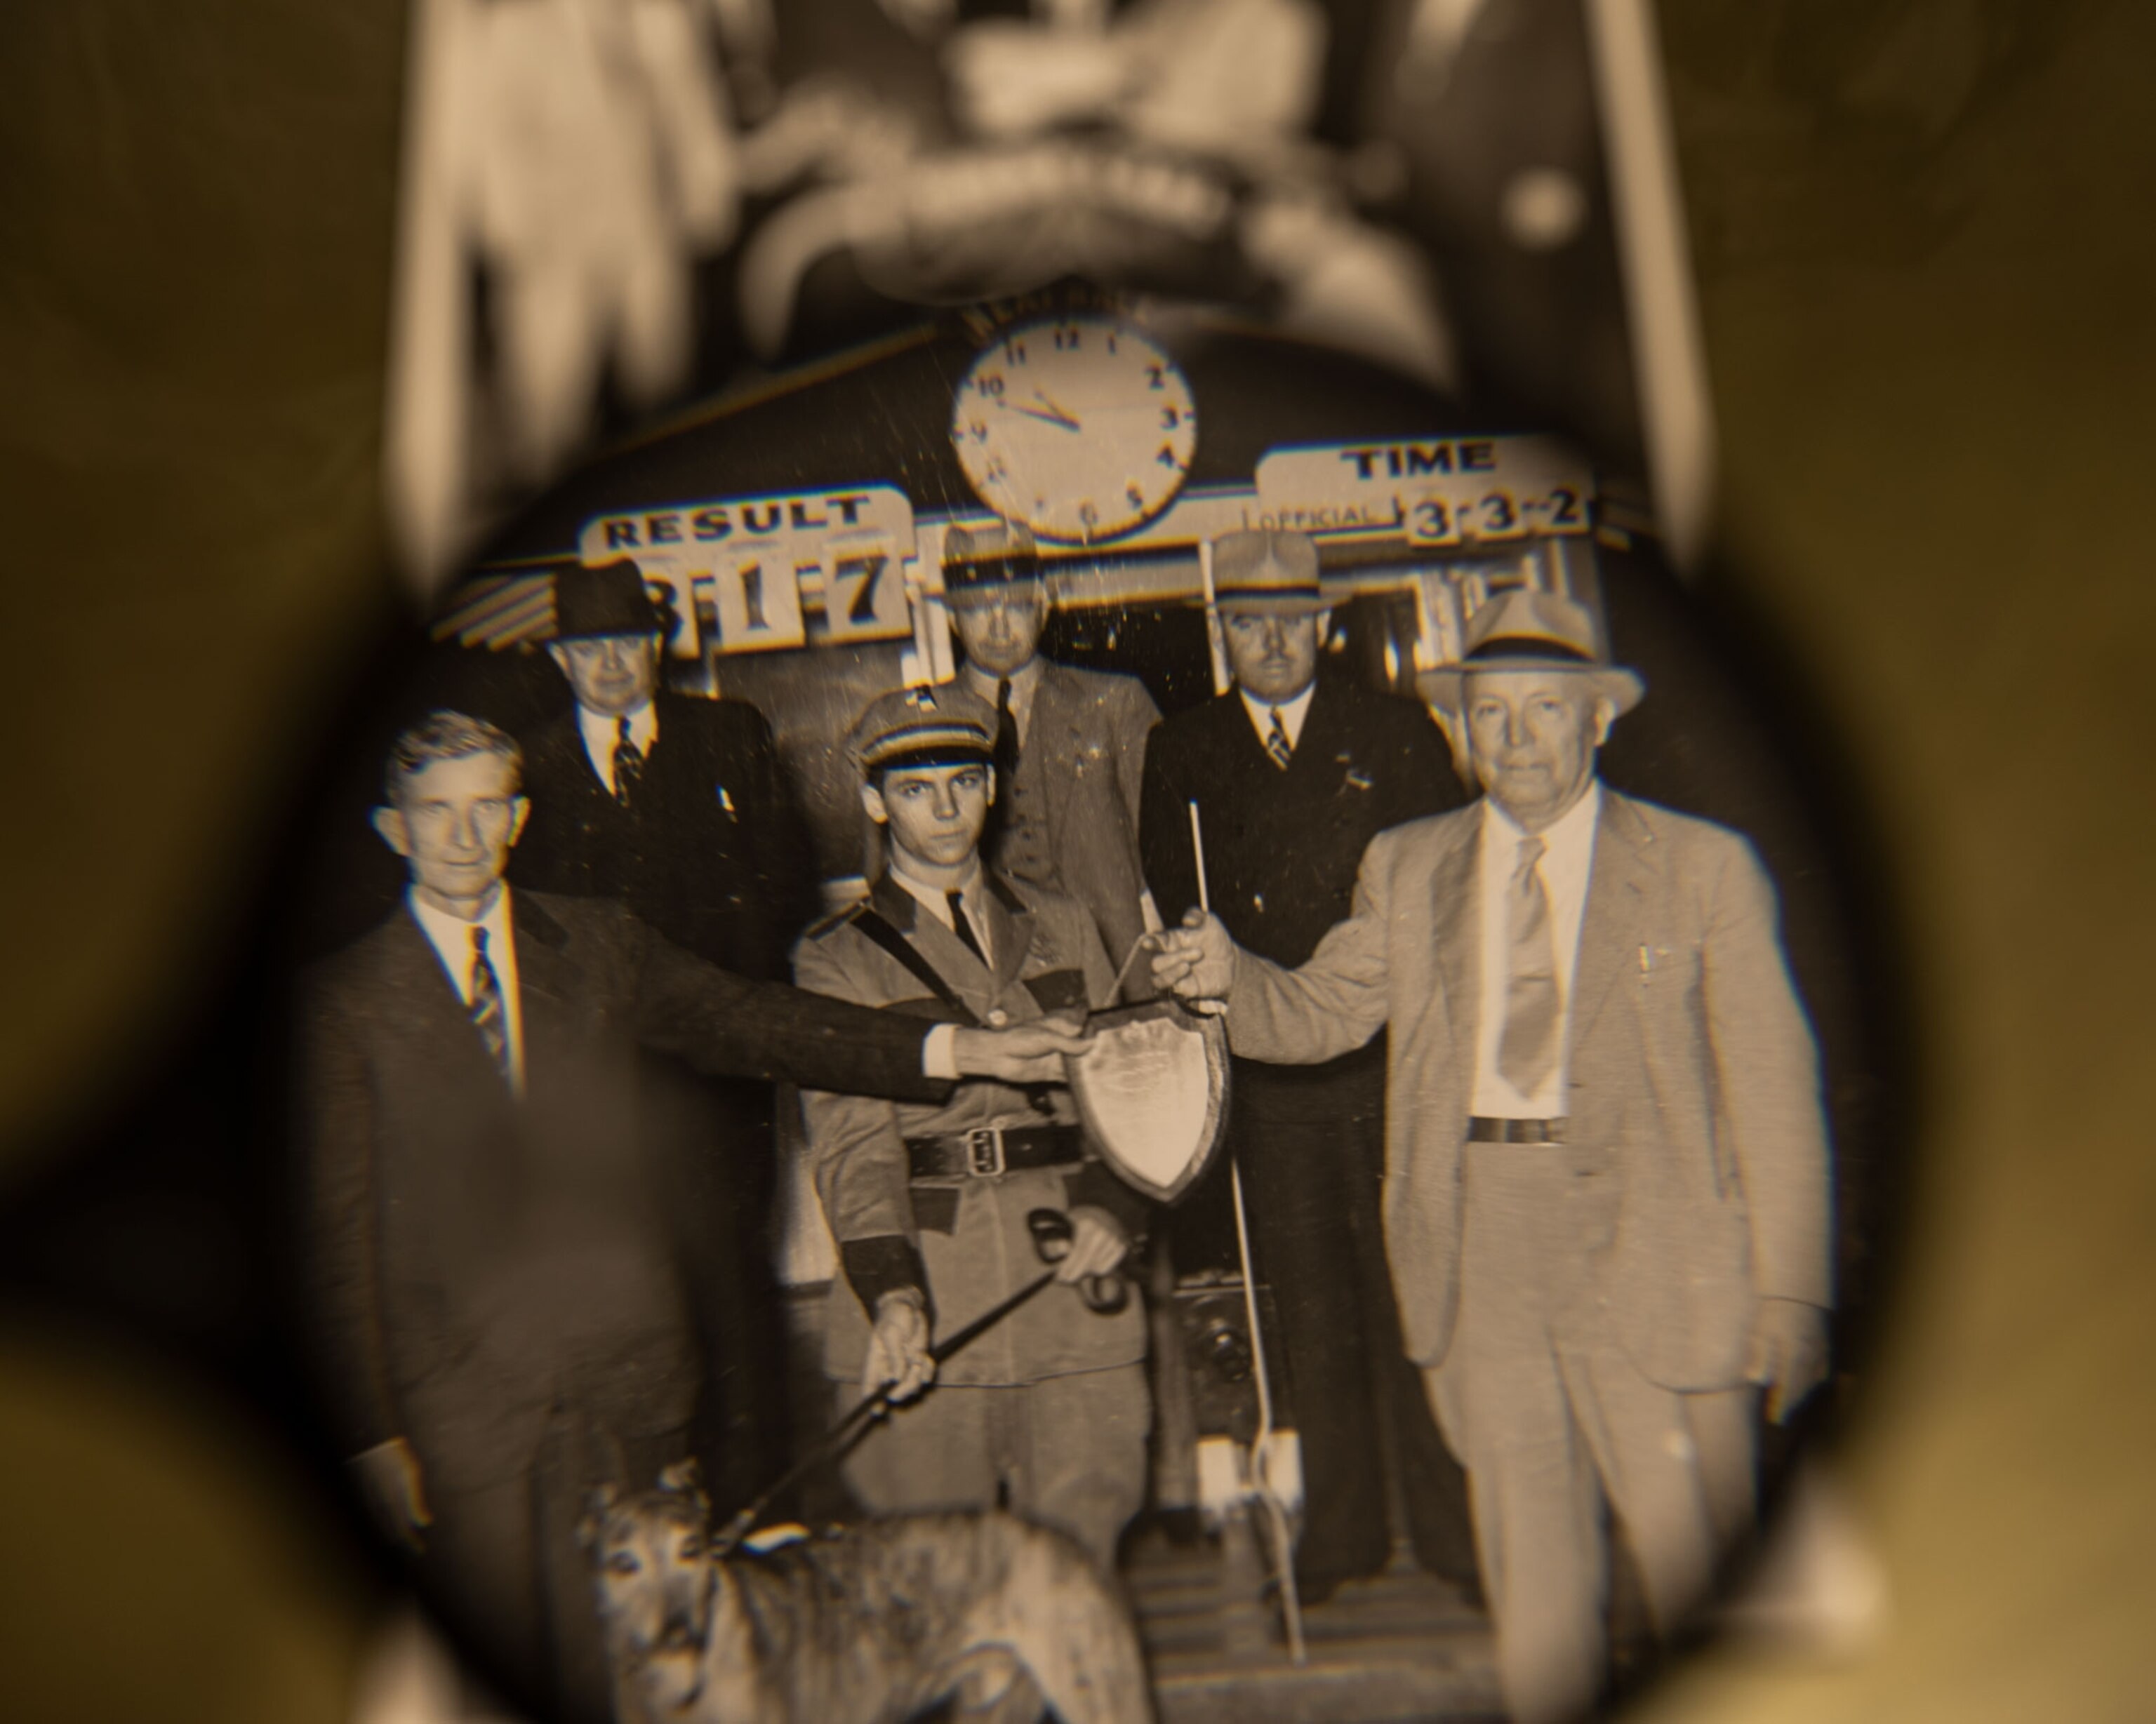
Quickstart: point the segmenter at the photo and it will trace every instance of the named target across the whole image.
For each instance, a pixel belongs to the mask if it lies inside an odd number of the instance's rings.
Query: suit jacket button
[[[1004,1008],[998,1007],[989,1009],[985,1015],[985,1022],[990,1028],[1001,1029],[1006,1026],[1009,1021],[1009,1013]]]

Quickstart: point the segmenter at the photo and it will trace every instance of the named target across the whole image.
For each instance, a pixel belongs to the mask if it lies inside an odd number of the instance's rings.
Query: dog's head
[[[624,1498],[610,1485],[593,1493],[581,1531],[594,1563],[598,1607],[615,1670],[634,1677],[663,1710],[685,1707],[694,1701],[701,1688],[702,1657],[709,1639],[719,1574],[707,1526],[708,1503],[697,1485],[694,1461],[686,1461],[662,1473],[657,1489]]]

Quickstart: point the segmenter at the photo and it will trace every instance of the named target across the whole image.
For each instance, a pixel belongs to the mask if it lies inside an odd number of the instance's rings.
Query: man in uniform
[[[1226,998],[1231,1044],[1263,1060],[1325,1061],[1390,1029],[1384,1229],[1407,1347],[1470,1478],[1478,1554],[1496,1632],[1499,1680],[1516,1718],[1555,1721],[1586,1707],[1603,1680],[1609,1559],[1605,1506],[1621,1523],[1656,1624],[1678,1621],[1752,1515],[1755,1386],[1765,1387],[1768,1416],[1783,1419],[1825,1376],[1830,1282],[1830,1169],[1815,1044],[1779,942],[1774,893],[1748,843],[1724,828],[1619,794],[1599,783],[1595,761],[1612,723],[1644,695],[1640,678],[1599,657],[1592,619],[1568,599],[1522,591],[1486,605],[1470,624],[1463,670],[1449,675],[1486,796],[1479,805],[1378,836],[1363,860],[1352,914],[1294,971],[1236,947],[1213,919],[1169,936],[1155,979],[1188,995]]]
[[[842,1403],[886,1383],[904,1403],[853,1452],[845,1476],[864,1506],[876,1512],[1006,1504],[1019,1514],[1070,1532],[1111,1567],[1121,1532],[1143,1501],[1148,1424],[1145,1315],[1135,1296],[1112,1314],[1090,1309],[1081,1284],[1117,1270],[1148,1205],[1086,1152],[1067,1093],[973,1082],[931,1106],[810,1092],[803,1097],[816,1185],[841,1257],[827,1316],[827,1366]],[[889,864],[863,903],[811,931],[796,952],[796,975],[802,986],[899,1014],[1002,1025],[1080,1013],[1108,1001],[1114,977],[1090,916],[1069,898],[984,867],[978,847],[996,790],[993,709],[957,685],[891,693],[870,704],[850,733],[868,816],[885,829]],[[1053,1285],[937,1367],[932,1337],[964,1326],[1041,1271],[1034,1239],[1040,1211],[1070,1238]]]
[[[1163,916],[1173,919],[1199,900],[1189,804],[1199,808],[1211,905],[1240,942],[1282,963],[1300,962],[1346,911],[1363,849],[1377,832],[1463,801],[1443,736],[1424,708],[1320,667],[1329,616],[1313,542],[1300,533],[1245,531],[1216,541],[1214,579],[1235,690],[1162,725],[1148,748],[1141,829],[1147,880]],[[1256,1272],[1272,1289],[1279,1318],[1268,1339],[1289,1383],[1302,1448],[1307,1513],[1296,1558],[1300,1583],[1312,1599],[1383,1568],[1389,1557],[1383,1421],[1390,1421],[1415,1547],[1427,1567],[1451,1574],[1468,1568],[1457,1473],[1400,1358],[1379,1245],[1383,1053],[1360,1048],[1317,1068],[1286,1069],[1245,1058],[1235,1061],[1229,1144],[1244,1178]],[[1173,1245],[1178,1270],[1234,1262],[1235,1248],[1221,1168],[1178,1208]]]
[[[1049,887],[1078,900],[1091,913],[1112,962],[1121,967],[1146,927],[1137,840],[1140,791],[1147,738],[1160,715],[1142,683],[1135,677],[1065,665],[1041,658],[1038,647],[1050,604],[1031,536],[1014,523],[981,529],[952,528],[945,536],[942,560],[947,598],[964,653],[963,679],[996,713],[998,799],[984,850],[990,865],[1004,875]]]
[[[581,1716],[603,1706],[604,1683],[588,1570],[572,1536],[589,1487],[610,1479],[636,1488],[686,1452],[685,1429],[703,1362],[683,1311],[683,1240],[670,1182],[681,1161],[643,1105],[638,1049],[662,1051],[709,1072],[866,1088],[930,1103],[968,1073],[1032,1082],[1056,1074],[1074,1039],[1040,1023],[1003,1030],[922,1025],[717,969],[661,939],[614,902],[509,890],[502,876],[527,816],[517,745],[492,725],[440,711],[403,734],[392,750],[375,827],[410,873],[407,898],[383,923],[307,977],[301,1027],[311,1312],[334,1416],[384,1528],[421,1546],[437,1584],[514,1672],[540,1684],[550,1663]],[[711,1157],[769,1155],[767,1145],[701,1144]]]
[[[593,567],[565,567],[555,575],[556,637],[547,649],[574,695],[570,709],[534,731],[526,741],[526,775],[533,811],[511,865],[514,883],[535,890],[617,899],[655,931],[701,958],[749,978],[783,979],[792,939],[816,911],[818,895],[805,833],[781,777],[769,725],[752,704],[670,694],[660,685],[668,618],[630,559]],[[707,1358],[697,1449],[721,1496],[747,1496],[783,1466],[788,1449],[783,1328],[768,1321],[778,1299],[769,1231],[779,1166],[775,1158],[696,1156],[677,1183],[703,1245],[686,1265]],[[690,1119],[681,1137],[769,1143],[773,1135],[771,1086],[730,1079],[685,1083],[655,1067],[649,1073],[652,1104],[677,1106]]]

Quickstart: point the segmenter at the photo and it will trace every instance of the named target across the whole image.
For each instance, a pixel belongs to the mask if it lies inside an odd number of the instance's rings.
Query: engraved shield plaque
[[[1126,1182],[1158,1200],[1172,1203],[1190,1187],[1209,1164],[1221,1140],[1226,1113],[1229,1063],[1224,1027],[1217,1017],[1199,1017],[1173,999],[1096,1013],[1087,1021],[1096,1039],[1087,1053],[1066,1060],[1071,1085],[1088,1137],[1104,1160]]]

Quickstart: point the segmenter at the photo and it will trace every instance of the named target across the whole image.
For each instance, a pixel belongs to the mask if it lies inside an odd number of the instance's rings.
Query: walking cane
[[[734,1515],[715,1540],[715,1554],[724,1557],[738,1547],[773,1501],[820,1466],[843,1455],[868,1427],[891,1408],[891,1384],[886,1383],[862,1398],[835,1425],[760,1494]],[[1021,1307],[1057,1278],[1051,1266],[973,1320],[931,1347],[931,1357],[939,1366]],[[1029,1212],[1027,1220],[1038,1257],[1051,1265],[1060,1262],[1071,1249],[1072,1230],[1068,1218],[1060,1211],[1043,1207]],[[1089,1309],[1101,1316],[1119,1312],[1127,1302],[1128,1289],[1118,1274],[1086,1276],[1079,1284],[1081,1296]]]
[[[1293,1567],[1292,1543],[1286,1508],[1270,1477],[1273,1413],[1239,1162],[1232,1152],[1229,1158],[1231,1194],[1259,1406],[1259,1424],[1251,1447],[1250,1473],[1253,1491],[1264,1510],[1274,1552],[1286,1631],[1291,1661],[1299,1665],[1307,1662],[1300,1603]],[[1200,911],[1209,915],[1209,895],[1199,803],[1193,798],[1188,802]]]

